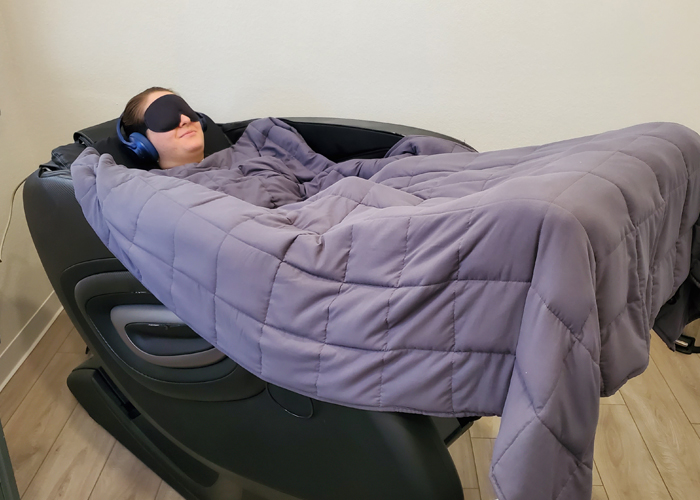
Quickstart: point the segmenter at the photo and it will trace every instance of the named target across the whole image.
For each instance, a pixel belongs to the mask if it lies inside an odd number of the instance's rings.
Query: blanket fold
[[[500,500],[590,498],[594,440],[600,396],[612,395],[630,378],[641,373],[648,365],[650,328],[661,307],[688,277],[693,227],[700,212],[700,136],[677,124],[656,123],[540,146],[477,154],[447,140],[425,137],[404,137],[384,158],[334,163],[311,150],[292,127],[274,118],[254,121],[233,147],[207,157],[203,162],[161,171],[130,170],[89,148],[71,166],[76,195],[90,224],[112,252],[167,307],[228,356],[262,379],[311,397],[358,408],[421,413],[440,416],[502,415],[490,476]]]

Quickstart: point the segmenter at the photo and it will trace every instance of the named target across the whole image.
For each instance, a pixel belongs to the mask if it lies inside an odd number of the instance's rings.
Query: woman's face
[[[159,153],[159,164],[162,169],[167,169],[186,164],[201,161],[204,157],[204,136],[200,121],[193,121],[182,113],[179,125],[174,129],[164,132],[155,132],[150,129],[146,131],[147,137]],[[171,92],[157,91],[148,94],[143,105],[144,112],[157,99]]]

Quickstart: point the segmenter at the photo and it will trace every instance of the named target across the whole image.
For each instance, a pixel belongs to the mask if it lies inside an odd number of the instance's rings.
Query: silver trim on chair
[[[201,367],[213,364],[225,358],[225,354],[213,347],[207,350],[190,354],[176,355],[156,355],[148,353],[136,346],[126,332],[126,325],[133,323],[146,323],[175,325],[184,323],[179,317],[161,305],[145,305],[134,304],[114,306],[110,313],[111,320],[120,337],[129,349],[142,359],[156,365],[175,368],[186,368]]]

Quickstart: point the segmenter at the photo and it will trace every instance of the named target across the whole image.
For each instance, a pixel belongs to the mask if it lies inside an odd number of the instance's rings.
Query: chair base
[[[315,425],[280,409],[268,390],[246,400],[195,405],[197,415],[187,411],[188,401],[180,401],[152,393],[148,399],[161,411],[161,415],[148,414],[162,424],[165,418],[167,432],[135,407],[110,378],[95,356],[75,369],[68,378],[68,387],[91,417],[187,500],[294,500],[415,499],[456,500],[464,498],[460,482],[443,441],[461,434],[472,422],[451,427],[451,419],[438,419],[438,427],[429,416],[366,412],[313,400]],[[200,446],[195,453],[188,446],[187,428]],[[382,437],[388,430],[396,439],[388,443]],[[250,477],[257,477],[267,483],[258,482]],[[290,430],[290,425],[300,427],[296,431]],[[358,413],[367,414],[358,420]],[[425,436],[416,441],[415,435]],[[246,477],[239,473],[244,468]]]
[[[154,472],[165,481],[186,500],[299,500],[298,498],[275,491],[227,471],[223,475],[197,460],[176,445],[134,408],[119,391],[93,358],[75,369],[68,377],[68,386],[78,401],[86,410],[90,416]]]

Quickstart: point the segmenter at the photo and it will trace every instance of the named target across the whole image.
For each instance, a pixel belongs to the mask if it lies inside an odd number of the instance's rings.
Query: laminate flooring
[[[62,313],[0,394],[0,413],[20,493],[27,500],[183,500],[180,496],[91,419],[68,391],[65,381],[70,371],[86,358],[85,345],[66,315]],[[651,359],[648,369],[641,375],[631,380],[613,397],[601,399],[600,418],[596,434],[593,500],[688,500],[700,498],[700,354],[688,355],[671,352],[652,332]],[[492,500],[496,498],[488,478],[490,460],[499,425],[499,417],[482,418],[449,449],[462,481],[466,500]]]

